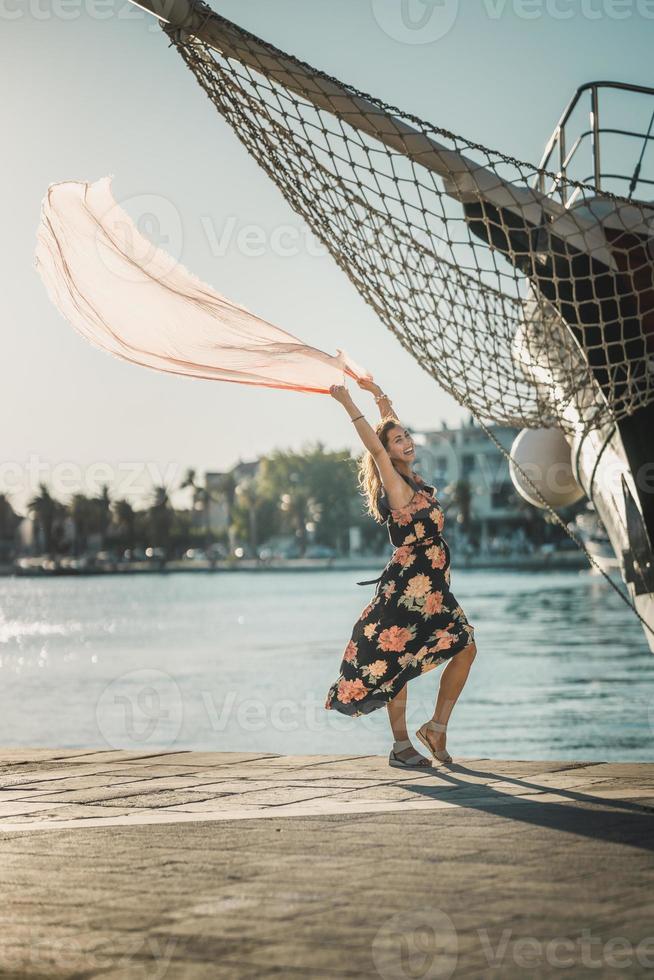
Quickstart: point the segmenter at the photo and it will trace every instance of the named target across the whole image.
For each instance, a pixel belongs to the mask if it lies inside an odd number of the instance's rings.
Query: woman
[[[365,447],[359,470],[359,483],[368,499],[368,512],[379,522],[386,522],[394,551],[378,580],[375,595],[357,621],[343,655],[339,676],[328,692],[325,707],[353,716],[366,714],[386,704],[394,740],[388,763],[398,768],[421,769],[432,767],[431,760],[416,752],[408,738],[406,723],[406,682],[448,661],[442,674],[433,717],[417,730],[416,736],[439,762],[452,762],[445,745],[448,719],[465,683],[476,652],[473,629],[450,590],[450,550],[441,535],[445,516],[435,496],[436,488],[428,485],[410,468],[416,456],[412,438],[394,415],[389,398],[370,377],[358,381],[358,385],[374,394],[382,417],[374,430],[359,411],[345,386],[333,385],[329,393],[345,407]]]

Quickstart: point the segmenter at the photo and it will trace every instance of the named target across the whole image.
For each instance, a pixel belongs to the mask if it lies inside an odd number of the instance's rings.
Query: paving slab
[[[394,770],[379,756],[281,756],[270,753],[121,752],[116,750],[39,750],[0,750],[0,977],[44,978],[231,978],[380,977],[386,980],[474,977],[644,976],[654,969],[654,765],[521,760],[464,759],[426,773]]]

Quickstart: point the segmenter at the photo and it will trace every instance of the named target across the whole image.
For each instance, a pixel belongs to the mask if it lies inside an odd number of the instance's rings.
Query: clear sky
[[[0,365],[3,419],[0,491],[9,491],[19,511],[43,478],[63,497],[79,488],[92,493],[103,480],[138,504],[153,481],[176,486],[187,467],[216,470],[276,448],[298,449],[319,438],[331,449],[360,448],[348,416],[330,397],[168,376],[121,362],[87,345],[50,305],[32,260],[41,200],[50,182],[73,178],[92,180],[113,173],[113,195],[134,216],[147,209],[157,216],[157,240],[206,283],[315,346],[331,352],[341,346],[378,378],[406,425],[429,428],[458,421],[466,414],[384,328],[241,146],[151,17],[124,0],[0,0],[0,50],[5,96],[0,107],[4,211],[0,244],[3,278],[4,356]],[[565,104],[579,85],[594,78],[653,84],[654,0],[337,0],[211,0],[215,9],[291,53],[389,102],[477,142],[535,163]],[[354,386],[355,401],[373,417],[374,402]]]

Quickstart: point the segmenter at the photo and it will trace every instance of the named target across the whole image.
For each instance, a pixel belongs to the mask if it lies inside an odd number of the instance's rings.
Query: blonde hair
[[[383,487],[373,455],[369,450],[365,450],[360,459],[358,465],[357,479],[361,494],[366,499],[366,511],[377,523],[385,523],[385,519],[380,510],[378,503],[380,491]],[[385,448],[388,448],[389,431],[395,427],[402,427],[401,423],[395,416],[385,416],[374,426],[374,430]]]

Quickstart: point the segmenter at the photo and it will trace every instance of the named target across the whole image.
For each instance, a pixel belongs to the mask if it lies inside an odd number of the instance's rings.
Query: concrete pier
[[[392,770],[382,756],[283,756],[267,753],[131,752],[95,750],[0,749],[0,875],[2,895],[1,977],[151,978],[362,977],[402,978],[591,976],[606,977],[643,976],[654,968],[653,850],[654,846],[654,765],[464,759],[426,773]]]

